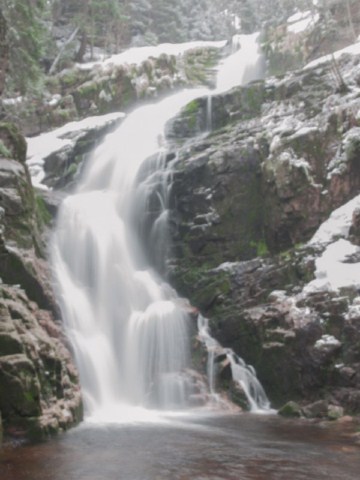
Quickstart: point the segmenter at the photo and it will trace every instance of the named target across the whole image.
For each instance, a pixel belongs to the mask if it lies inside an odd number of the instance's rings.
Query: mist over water
[[[187,408],[193,386],[186,372],[189,362],[189,316],[174,291],[152,268],[142,246],[143,239],[138,235],[147,235],[146,241],[156,244],[159,257],[166,251],[167,198],[171,187],[171,176],[165,164],[165,146],[164,131],[166,122],[191,100],[210,93],[207,89],[181,91],[155,104],[141,107],[128,115],[118,129],[107,136],[105,140],[94,152],[86,167],[76,192],[65,200],[61,206],[52,244],[52,262],[57,292],[68,336],[71,342],[80,374],[86,416],[94,421],[121,421],[131,419],[148,418],[149,409],[173,410]],[[247,36],[240,37],[242,49],[226,59],[218,69],[219,91],[258,77],[261,63],[255,35]],[[143,225],[152,214],[152,205],[155,200],[157,215],[144,230]],[[163,259],[156,258],[156,263],[160,264]]]

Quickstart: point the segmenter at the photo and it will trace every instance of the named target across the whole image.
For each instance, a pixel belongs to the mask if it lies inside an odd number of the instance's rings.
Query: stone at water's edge
[[[46,219],[34,195],[25,163],[25,150],[19,150],[19,145],[26,145],[24,139],[13,126],[2,130],[0,125],[0,136],[13,158],[6,158],[0,153],[0,190],[1,196],[0,227],[0,410],[5,434],[16,437],[26,436],[39,439],[75,424],[81,419],[81,398],[77,373],[66,345],[66,341],[58,324],[58,308],[54,299],[50,283],[50,273],[45,257],[44,241],[42,237],[45,230]]]
[[[172,211],[170,217],[173,246],[169,261],[169,275],[173,285],[209,318],[213,335],[225,346],[229,346],[247,362],[255,366],[258,376],[275,407],[279,407],[290,400],[297,400],[302,407],[322,399],[351,413],[360,411],[359,341],[360,335],[359,318],[355,314],[358,301],[356,288],[345,291],[304,292],[303,287],[314,278],[315,261],[325,247],[304,245],[333,210],[346,202],[358,193],[360,185],[360,149],[358,78],[360,63],[356,57],[347,57],[339,62],[351,90],[344,95],[337,94],[329,64],[293,73],[283,79],[266,81],[251,112],[248,101],[243,116],[239,98],[259,91],[259,84],[249,85],[246,90],[239,88],[213,99],[213,105],[238,105],[237,114],[225,116],[221,128],[202,138],[193,140],[181,149],[173,163]],[[170,138],[191,138],[191,127],[202,130],[204,110],[201,101],[185,108],[169,129]],[[357,244],[357,218],[355,213],[349,239]],[[338,339],[338,343],[326,344],[328,336]],[[218,118],[215,106],[213,117]]]
[[[290,401],[289,400],[278,412],[278,414],[285,417],[294,418],[298,418],[302,416],[301,407],[296,402]]]

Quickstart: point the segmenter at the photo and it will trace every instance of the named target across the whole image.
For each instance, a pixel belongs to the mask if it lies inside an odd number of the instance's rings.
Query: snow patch
[[[348,287],[360,288],[360,261],[356,261],[359,258],[360,248],[347,240],[354,210],[360,207],[360,194],[353,199],[341,207],[333,211],[328,220],[323,223],[313,237],[308,243],[308,245],[322,245],[326,247],[322,254],[315,262],[315,279],[309,283],[304,288],[305,294],[321,291],[335,291],[341,288]]]
[[[319,14],[313,14],[310,10],[302,12],[298,12],[288,18],[287,23],[288,24],[287,28],[288,32],[296,34],[302,33],[317,23],[320,17]]]
[[[313,68],[321,64],[326,62],[330,62],[332,58],[333,55],[335,59],[338,59],[341,55],[345,54],[356,55],[360,55],[360,41],[359,41],[355,43],[333,53],[334,54],[329,54],[318,58],[307,64],[304,68],[304,69]]]
[[[352,263],[347,263],[350,256],[360,253],[359,247],[352,244],[348,241],[344,239],[340,239],[335,242],[328,245],[323,253],[315,262],[316,267],[315,276],[316,278],[304,287],[304,293],[311,293],[321,291],[336,291],[341,288],[348,287],[360,288],[360,262]]]
[[[17,96],[19,97],[9,98],[3,99],[2,102],[4,106],[12,106],[17,105],[22,103],[24,99],[25,98],[21,96]]]
[[[348,235],[352,220],[352,216],[355,209],[360,207],[360,194],[341,207],[332,212],[328,220],[323,223],[309,242],[310,245],[319,243],[322,244],[327,244],[340,237],[345,237]]]
[[[82,70],[90,70],[96,67],[103,70],[107,67],[128,64],[132,64],[139,65],[150,57],[157,58],[164,54],[169,55],[174,55],[176,56],[183,55],[186,51],[198,48],[223,48],[227,41],[194,41],[178,44],[165,43],[155,46],[135,47],[118,54],[113,55],[103,61],[88,62],[83,64],[78,64],[78,68]]]
[[[239,262],[224,262],[212,270],[214,272],[222,272],[220,271],[231,272],[238,264],[239,266]]]
[[[350,306],[346,315],[346,318],[349,320],[356,320],[360,319],[360,306],[358,302],[359,301],[359,297],[356,297],[353,302],[353,305]]]
[[[45,176],[44,168],[45,159],[51,155],[67,148],[72,148],[78,134],[86,132],[93,129],[100,128],[119,119],[123,118],[125,114],[121,112],[116,112],[105,115],[89,117],[83,120],[71,122],[53,131],[41,134],[35,137],[26,138],[28,147],[27,152],[27,162],[32,180],[33,186],[38,188],[47,189],[47,187],[41,183]]]
[[[315,346],[315,348],[322,349],[320,348],[331,346],[337,346],[335,347],[341,346],[341,342],[333,336],[329,335],[323,335],[320,339],[316,341]]]

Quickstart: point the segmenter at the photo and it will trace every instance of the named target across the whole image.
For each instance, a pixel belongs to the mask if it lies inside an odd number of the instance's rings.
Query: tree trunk
[[[68,39],[64,44],[58,54],[50,68],[48,73],[51,75],[53,74],[59,61],[63,54],[67,45],[74,39],[79,29],[78,26],[73,32]]]
[[[356,41],[357,37],[354,25],[352,18],[351,9],[350,0],[346,0],[346,6],[348,19],[349,25],[353,39]]]
[[[8,69],[9,59],[9,50],[7,42],[7,28],[6,21],[0,8],[0,96],[2,95],[5,85],[5,80]]]
[[[88,44],[88,36],[86,32],[86,31],[83,30],[81,33],[80,46],[78,51],[75,57],[75,61],[78,62],[82,62],[83,60],[83,58],[86,52],[86,48]]]

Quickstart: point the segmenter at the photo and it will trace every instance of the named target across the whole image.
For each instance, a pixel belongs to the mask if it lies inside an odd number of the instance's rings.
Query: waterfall
[[[189,363],[189,318],[176,293],[151,267],[154,263],[158,265],[163,261],[166,248],[167,200],[171,186],[171,173],[166,164],[164,129],[166,122],[190,101],[200,96],[209,94],[209,90],[199,89],[177,93],[155,104],[142,106],[127,116],[121,125],[96,148],[87,164],[76,192],[65,199],[60,208],[52,243],[52,262],[57,292],[67,333],[71,343],[79,370],[86,415],[90,417],[115,419],[116,412],[125,412],[125,417],[133,409],[174,409],[186,407],[190,385],[185,371]],[[148,258],[142,243],[144,237],[151,243],[153,259]]]
[[[209,387],[210,393],[215,402],[219,401],[218,397],[215,391],[216,359],[224,356],[229,361],[231,370],[232,379],[240,388],[246,398],[250,411],[254,412],[270,409],[270,403],[262,386],[256,377],[256,373],[252,366],[247,365],[233,350],[228,348],[224,349],[211,335],[208,323],[208,319],[199,314],[198,319],[198,323],[199,339],[205,346],[208,353],[207,372],[209,383]]]
[[[261,53],[259,42],[259,34],[255,33],[250,35],[236,35],[232,41],[232,54],[223,60],[218,69],[216,93],[223,92],[241,84],[245,84],[253,80],[264,78],[265,68],[265,60]]]

